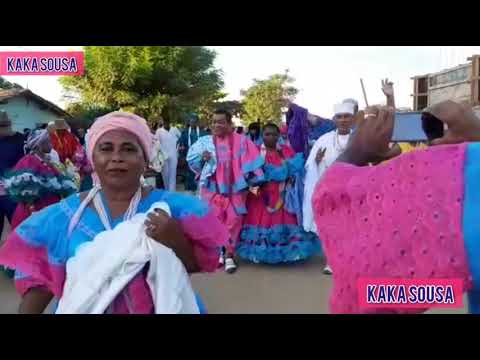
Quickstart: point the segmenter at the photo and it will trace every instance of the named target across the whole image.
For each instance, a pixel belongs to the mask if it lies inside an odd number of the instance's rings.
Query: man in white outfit
[[[313,146],[305,165],[306,171],[304,192],[303,213],[303,226],[306,232],[313,232],[318,234],[314,219],[312,207],[312,197],[315,186],[325,172],[345,149],[352,129],[355,110],[354,104],[345,101],[344,103],[335,105],[334,110],[334,120],[337,126],[337,130],[326,133],[317,140]],[[324,274],[331,274],[333,270],[327,265],[324,270]]]
[[[159,142],[162,152],[165,154],[166,158],[164,165],[162,169],[162,175],[164,183],[165,189],[171,191],[176,191],[176,180],[178,159],[177,148],[177,144],[178,138],[169,130],[171,130],[169,121],[162,119],[159,127],[156,132],[155,136]]]

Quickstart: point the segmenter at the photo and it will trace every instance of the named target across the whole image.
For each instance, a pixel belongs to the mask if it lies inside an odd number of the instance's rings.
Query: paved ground
[[[315,257],[309,261],[293,265],[270,266],[241,263],[237,273],[230,275],[220,271],[212,275],[197,274],[192,277],[192,284],[200,294],[208,309],[209,313],[216,314],[253,314],[270,313],[293,314],[297,313],[309,314],[328,313],[328,293],[331,286],[331,277],[322,275],[323,261],[320,257]],[[13,313],[17,311],[19,299],[14,290],[11,281],[4,276],[0,276],[0,314]],[[465,313],[467,309],[463,309],[430,311],[429,313]]]

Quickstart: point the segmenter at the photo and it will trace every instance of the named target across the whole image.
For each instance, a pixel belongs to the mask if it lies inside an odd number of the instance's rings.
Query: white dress
[[[331,166],[346,147],[350,135],[338,135],[337,131],[332,131],[320,137],[315,143],[310,153],[305,165],[306,171],[304,191],[303,214],[303,226],[305,231],[317,233],[317,230],[314,219],[312,205],[312,198],[315,186],[327,169]],[[325,156],[318,165],[315,160],[318,150],[326,148]]]

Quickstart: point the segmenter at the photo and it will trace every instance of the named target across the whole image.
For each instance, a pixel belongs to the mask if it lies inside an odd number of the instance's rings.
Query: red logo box
[[[69,52],[0,52],[0,75],[12,75],[16,76],[23,75],[42,75],[65,76],[82,76],[84,73],[84,53],[80,51],[73,51]]]
[[[431,308],[435,307],[450,308],[459,308],[463,307],[463,283],[462,279],[410,279],[388,278],[360,278],[357,281],[358,297],[359,305],[365,308]]]

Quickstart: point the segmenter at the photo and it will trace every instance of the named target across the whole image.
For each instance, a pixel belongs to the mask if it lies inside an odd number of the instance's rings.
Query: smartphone
[[[444,136],[444,126],[443,122],[434,116],[428,113],[422,113],[422,127],[429,141],[431,141],[435,139],[440,138]]]
[[[428,135],[423,126],[422,113],[418,112],[407,112],[403,113],[395,113],[394,128],[392,136],[392,142],[423,142],[428,140]]]

